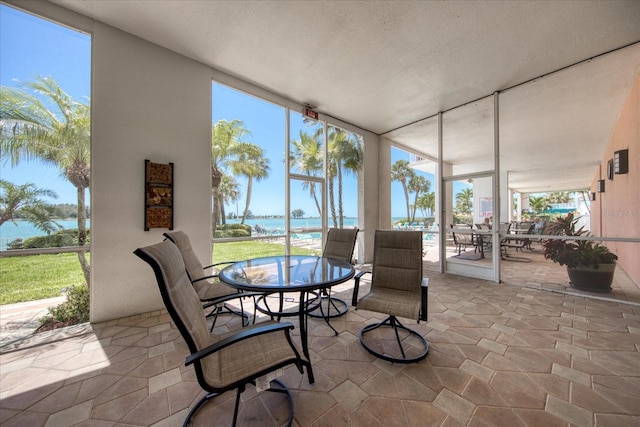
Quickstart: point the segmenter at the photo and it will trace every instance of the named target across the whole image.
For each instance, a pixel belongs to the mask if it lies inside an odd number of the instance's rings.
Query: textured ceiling
[[[639,44],[609,54],[605,54],[640,41],[640,1],[494,1],[490,2],[372,1],[164,1],[52,0],[52,2],[146,39],[297,102],[312,104],[324,113],[399,142],[409,149],[434,156],[434,119],[421,120],[445,110],[445,158],[460,163],[459,172],[483,170],[493,159],[478,147],[492,146],[492,114],[491,100],[480,100],[500,90],[501,161],[509,174],[511,187],[523,191],[547,191],[588,187],[640,65]],[[562,179],[558,179],[559,170],[573,170]]]

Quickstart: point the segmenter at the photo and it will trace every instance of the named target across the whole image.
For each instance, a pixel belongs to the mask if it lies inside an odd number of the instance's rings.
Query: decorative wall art
[[[147,231],[152,228],[164,228],[173,229],[173,198],[174,194],[173,185],[173,163],[165,164],[154,163],[149,160],[145,160],[145,217],[144,230]]]

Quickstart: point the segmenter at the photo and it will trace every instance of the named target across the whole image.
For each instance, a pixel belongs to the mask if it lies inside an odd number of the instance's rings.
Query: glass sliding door
[[[288,175],[288,192],[286,212],[287,224],[287,247],[303,245],[311,248],[319,253],[322,248],[324,231],[326,227],[326,213],[325,209],[327,197],[325,182],[327,166],[325,165],[326,151],[324,123],[304,118],[300,113],[289,110],[289,141],[287,153]]]
[[[288,177],[288,211],[289,216],[288,225],[289,244],[310,246],[321,251],[328,228],[349,228],[358,226],[358,175],[362,167],[363,151],[362,136],[330,124],[305,118],[299,112],[289,111]],[[359,258],[356,249],[354,257]]]
[[[492,96],[443,113],[442,150],[442,167],[443,171],[442,192],[444,233],[444,244],[441,249],[445,260],[445,271],[456,274],[493,280],[497,280],[497,257],[499,257],[499,245],[494,244],[497,239],[497,223],[495,202],[497,198],[495,180],[495,146],[494,105]]]

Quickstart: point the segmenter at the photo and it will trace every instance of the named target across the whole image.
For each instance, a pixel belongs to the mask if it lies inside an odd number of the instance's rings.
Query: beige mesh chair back
[[[323,251],[323,257],[328,257],[343,260],[351,263],[358,232],[358,228],[350,228],[346,229],[334,228],[330,228],[327,235],[327,239]],[[322,292],[321,301],[317,309],[309,313],[310,316],[324,319],[328,326],[338,335],[338,331],[331,324],[329,319],[341,316],[347,312],[349,307],[346,301],[332,296],[331,289],[324,289]]]
[[[370,272],[361,272],[356,275],[352,305],[358,309],[378,312],[390,315],[384,321],[366,326],[360,331],[360,341],[369,352],[385,360],[402,363],[416,362],[425,358],[428,352],[428,342],[417,332],[401,324],[397,317],[427,321],[427,301],[428,279],[423,278],[422,235],[421,231],[406,231],[398,230],[390,231],[376,230],[374,244],[374,255],[371,275],[371,287],[369,293],[358,299],[361,277]],[[390,338],[385,336],[384,329],[372,333],[380,327],[389,327],[394,331]],[[397,343],[397,350],[391,351],[388,344],[388,338]]]
[[[187,234],[182,231],[173,231],[164,233],[164,236],[176,246],[179,250],[183,259],[187,275],[199,298],[205,308],[212,308],[206,317],[213,317],[212,330],[216,324],[217,316],[221,314],[234,314],[242,317],[243,327],[249,323],[249,315],[243,311],[243,298],[251,295],[242,293],[235,289],[221,282],[218,278],[218,271],[217,266],[230,263],[221,263],[204,266],[199,259],[193,250],[190,239]],[[231,300],[239,301],[240,309],[239,311],[226,303]]]
[[[327,240],[323,252],[323,257],[330,257],[352,262],[353,253],[358,232],[358,228],[345,229],[335,228],[330,228],[327,235]]]
[[[294,363],[302,374],[304,365],[308,364],[291,340],[290,331],[294,326],[290,323],[278,323],[270,322],[243,328],[233,335],[225,335],[223,339],[210,334],[202,305],[187,275],[182,256],[176,245],[166,240],[154,245],[137,249],[134,253],[152,267],[165,306],[174,323],[187,344],[190,354],[186,359],[185,365],[193,365],[198,382],[207,394],[194,404],[183,425],[187,426],[199,408],[210,399],[229,390],[237,389],[235,406],[232,423],[225,421],[220,422],[235,425],[238,414],[240,395],[247,385],[254,382],[258,378]],[[279,380],[274,380],[270,390],[287,394],[290,403],[289,426],[293,418],[293,400],[287,388]],[[220,419],[225,419],[225,415],[221,414]]]

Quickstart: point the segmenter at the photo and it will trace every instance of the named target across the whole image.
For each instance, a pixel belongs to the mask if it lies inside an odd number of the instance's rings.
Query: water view
[[[0,225],[0,250],[6,250],[8,243],[18,238],[24,239],[32,237],[45,235],[47,234],[38,229],[32,224],[26,221],[19,220],[14,223],[12,222],[6,222]],[[56,223],[60,225],[64,229],[77,229],[77,220],[73,219],[74,220],[56,220]],[[87,219],[87,228],[90,228],[90,221]]]

